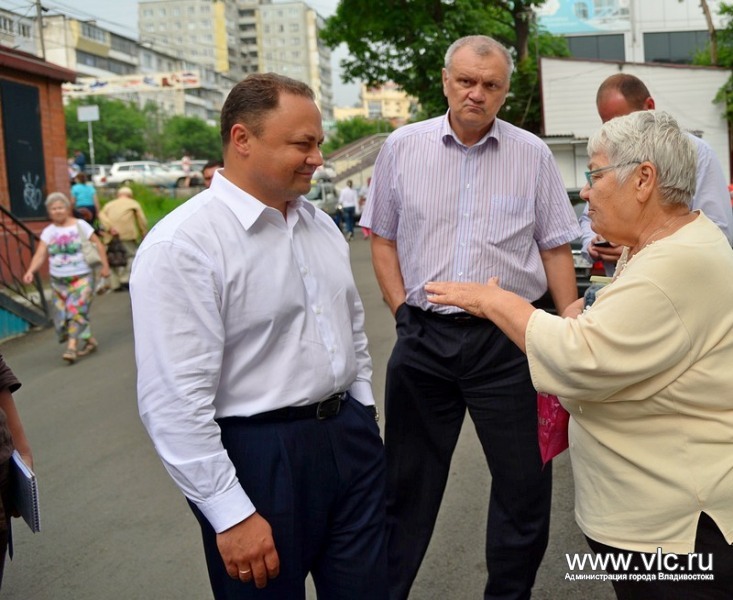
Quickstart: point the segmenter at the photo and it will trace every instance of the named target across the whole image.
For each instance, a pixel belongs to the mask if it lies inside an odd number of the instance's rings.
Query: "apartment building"
[[[333,87],[330,50],[318,36],[324,25],[324,19],[313,9],[303,2],[289,2],[273,4],[261,4],[257,11],[259,68],[260,72],[275,72],[307,83],[315,91],[316,99],[325,121],[333,121]]]
[[[34,19],[27,16],[21,15],[5,9],[0,8],[0,45],[32,54],[36,54],[37,43],[37,33]]]
[[[199,65],[171,52],[164,51],[162,44],[142,43],[100,27],[94,21],[81,21],[63,14],[46,15],[43,20],[43,46],[47,61],[77,72],[76,83],[63,84],[64,98],[97,96],[102,95],[133,102],[142,107],[147,101],[157,104],[165,114],[196,116],[212,123],[217,120],[223,100],[234,82],[210,67]],[[36,55],[40,54],[40,44],[33,50]]]
[[[239,18],[236,0],[156,0],[138,2],[138,25],[141,44],[160,45],[168,51],[172,50],[184,60],[214,69],[217,73],[223,73],[236,80],[240,80],[245,71],[243,67],[243,58],[238,47],[239,38],[238,31]]]
[[[409,121],[416,111],[418,104],[417,99],[409,96],[398,86],[392,82],[388,82],[380,86],[369,87],[365,84],[361,85],[359,105],[351,107],[338,107],[334,108],[335,121],[344,120],[358,116],[372,119],[382,119],[390,121],[396,127],[401,126]]]

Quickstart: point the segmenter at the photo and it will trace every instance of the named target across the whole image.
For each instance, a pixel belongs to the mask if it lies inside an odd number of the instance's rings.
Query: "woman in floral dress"
[[[109,277],[109,267],[104,247],[91,226],[83,220],[72,216],[71,203],[65,193],[55,192],[49,195],[45,203],[51,223],[42,231],[37,249],[23,278],[24,283],[31,284],[34,274],[48,257],[55,312],[54,323],[60,342],[67,342],[62,358],[72,365],[77,358],[96,350],[97,342],[92,336],[89,318],[89,310],[94,291],[93,270],[85,261],[82,251],[82,235],[95,244],[102,260],[101,277]]]

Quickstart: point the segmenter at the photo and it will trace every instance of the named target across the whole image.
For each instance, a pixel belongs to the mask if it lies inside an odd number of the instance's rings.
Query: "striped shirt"
[[[539,250],[552,249],[576,239],[581,233],[559,172],[549,148],[536,136],[497,118],[487,134],[474,146],[468,147],[458,140],[445,116],[402,127],[389,136],[376,161],[368,198],[360,223],[387,240],[396,240],[398,257],[409,305],[428,310],[451,312],[456,309],[435,306],[428,302],[423,286],[429,281],[462,281],[485,282],[492,276],[498,276],[501,286],[533,302],[547,291],[547,281]]]

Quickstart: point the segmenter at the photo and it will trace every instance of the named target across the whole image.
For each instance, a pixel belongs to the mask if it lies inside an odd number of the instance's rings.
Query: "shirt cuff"
[[[244,520],[256,512],[256,508],[246,494],[239,484],[227,491],[204,503],[196,504],[216,532],[220,533],[230,528]]]
[[[374,405],[375,401],[373,395],[371,384],[365,381],[355,381],[349,389],[348,391],[351,397],[366,406]]]

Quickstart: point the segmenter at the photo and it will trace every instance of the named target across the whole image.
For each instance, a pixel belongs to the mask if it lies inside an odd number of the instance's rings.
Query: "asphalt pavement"
[[[56,342],[53,330],[36,331],[0,344],[0,352],[24,385],[14,396],[33,448],[42,512],[42,532],[33,535],[22,521],[14,520],[15,558],[7,563],[0,598],[24,600],[194,600],[211,598],[197,525],[182,496],[162,466],[138,417],[135,392],[135,369],[129,295],[123,292],[97,297],[92,308],[92,327],[100,345],[99,351],[68,367],[61,358],[63,347]],[[490,476],[472,426],[467,420],[453,460],[450,479],[433,538],[410,598],[414,600],[479,600],[485,582],[484,537]],[[573,484],[567,452],[556,459],[551,538],[533,593],[534,600],[611,600],[615,597],[607,581],[571,581],[565,555],[590,551],[573,519]],[[354,274],[365,305],[367,333],[374,362],[374,389],[379,403],[383,399],[385,366],[394,341],[394,324],[375,281],[370,261],[369,245],[358,233],[351,245]],[[316,598],[310,585],[307,598]]]

